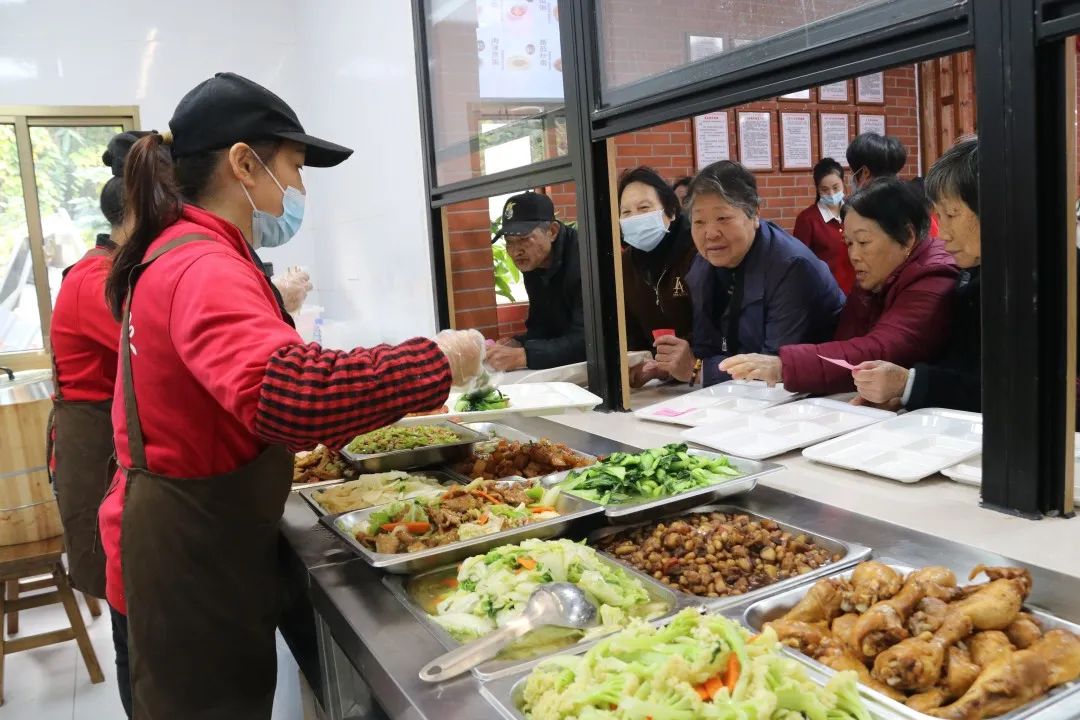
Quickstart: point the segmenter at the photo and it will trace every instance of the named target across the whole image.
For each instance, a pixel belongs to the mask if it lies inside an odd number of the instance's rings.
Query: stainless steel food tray
[[[386,576],[382,580],[392,593],[412,614],[420,623],[426,627],[448,651],[461,646],[444,628],[432,620],[432,616],[413,598],[409,591],[409,584],[419,582],[429,575],[447,574],[453,577],[456,573],[456,566],[451,565],[406,579],[400,576]],[[584,650],[594,645],[606,635],[579,642],[561,649],[547,652],[533,657],[507,660],[496,659],[483,663],[471,671],[482,682],[524,671],[546,658],[571,651]],[[677,595],[670,589],[644,574],[616,563],[601,553],[597,553],[600,559],[628,572],[642,582],[652,601],[666,603],[667,611],[650,621],[661,622],[671,617],[683,607]]]
[[[377,553],[365,547],[354,538],[355,530],[368,522],[368,517],[377,508],[370,508],[337,515],[322,516],[319,520],[355,552],[372,566],[396,574],[414,574],[457,562],[469,556],[486,552],[492,548],[530,538],[548,538],[564,534],[574,521],[601,512],[602,507],[594,503],[562,492],[557,500],[556,509],[561,515],[553,518],[492,534],[412,553]]]
[[[799,587],[756,602],[745,609],[742,620],[745,625],[759,632],[765,623],[782,615],[792,607],[809,591],[809,587]],[[1044,712],[1040,717],[1076,717],[1070,714],[1060,716],[1052,712],[1053,706],[1080,691],[1080,679],[1053,689],[1035,701],[1004,715],[996,716],[994,720],[1020,720],[1034,717]],[[860,683],[859,687],[861,694],[897,715],[914,720],[935,720],[932,716],[914,710]],[[1040,622],[1044,630],[1060,628],[1080,634],[1080,625],[1064,620],[1036,607],[1026,605],[1024,609]],[[834,675],[836,671],[792,648],[784,647],[784,650],[805,664],[828,677]],[[880,557],[879,562],[887,564],[904,576],[917,568]],[[849,579],[854,568],[831,574],[825,577]],[[957,568],[951,568],[959,578],[967,577],[966,571],[962,572]]]
[[[532,668],[483,683],[480,687],[480,693],[498,712],[500,716],[506,720],[528,720],[522,711],[524,686]],[[896,715],[873,699],[864,696],[864,704],[874,720],[893,720]],[[830,677],[811,665],[806,665],[807,676],[812,682],[824,686]],[[560,653],[566,655],[576,655],[584,652],[589,648],[576,646]]]
[[[463,423],[463,426],[485,435],[485,440],[476,443],[477,447],[493,440],[503,439],[513,442],[520,442],[524,443],[537,442],[540,438],[523,432],[504,424],[491,422],[477,422],[473,423]],[[572,452],[585,459],[595,462],[597,457],[570,447]],[[544,479],[555,475],[564,476],[568,471],[560,471],[549,475],[533,478],[548,484]],[[468,481],[473,479],[451,468],[447,469],[454,474],[464,478]],[[527,480],[521,476],[508,476],[500,479]],[[475,452],[475,445],[469,452]]]
[[[679,511],[715,501],[754,489],[759,478],[783,469],[781,465],[769,462],[755,461],[719,453],[691,448],[688,454],[713,458],[726,457],[742,475],[720,483],[699,488],[675,495],[656,498],[645,498],[621,504],[604,506],[605,515],[610,523],[621,523],[642,522],[666,516]],[[566,480],[572,470],[543,478],[544,485],[549,485]]]
[[[435,480],[446,487],[467,482],[467,480],[455,473],[439,470],[424,470],[408,473],[408,475],[421,475]],[[319,516],[336,514],[325,509],[314,495],[330,488],[330,485],[300,489],[299,494]],[[361,478],[337,481],[333,486],[346,485],[360,480],[363,476]],[[380,505],[389,503],[378,503]]]
[[[454,432],[459,438],[458,442],[390,452],[362,455],[354,454],[346,448],[342,449],[340,454],[355,467],[366,473],[375,473],[396,470],[407,470],[438,465],[451,464],[466,457],[475,443],[487,439],[484,435],[458,424],[443,420],[435,420],[421,424],[445,428]]]
[[[832,554],[843,553],[843,557],[840,561],[828,563],[805,574],[785,579],[740,595],[717,598],[701,596],[673,589],[683,606],[700,605],[718,611],[785,591],[854,565],[870,556],[872,548],[856,543],[843,541],[815,533],[733,505],[708,505],[676,513],[671,513],[658,520],[611,526],[599,529],[589,535],[587,541],[591,547],[601,540],[616,534],[659,522],[702,513],[718,513],[747,515],[752,521],[774,521],[781,530],[795,535],[802,534]],[[633,565],[606,551],[598,550],[601,554],[609,557],[626,568],[637,571]]]

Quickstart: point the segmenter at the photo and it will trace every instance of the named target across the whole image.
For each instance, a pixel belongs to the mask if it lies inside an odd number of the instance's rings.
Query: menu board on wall
[[[821,156],[832,158],[847,168],[846,153],[849,142],[849,115],[842,113],[819,113],[819,124],[821,136]]]
[[[749,170],[769,170],[773,168],[771,139],[771,112],[750,112],[738,111],[740,161]]]
[[[845,80],[837,82],[823,85],[818,88],[818,98],[819,102],[832,102],[847,103],[849,99],[848,82]]]
[[[688,34],[687,38],[689,62],[694,62],[723,52],[725,48],[723,38],[719,37],[703,36]]]
[[[698,116],[693,118],[696,169],[699,170],[714,162],[730,159],[729,136],[729,117],[727,111],[718,111]]]
[[[883,104],[885,100],[884,93],[884,79],[882,71],[868,75],[860,77],[856,79],[856,100],[860,103],[868,103]]]
[[[813,167],[811,127],[811,114],[799,112],[782,112],[781,117],[782,159],[782,170],[809,169]]]
[[[886,119],[885,115],[879,114],[871,114],[859,113],[858,118],[858,134],[870,132],[885,136],[886,132]]]
[[[477,26],[476,32],[479,74],[479,95],[486,99],[510,99],[561,100],[563,96],[562,65],[557,0],[476,0]]]

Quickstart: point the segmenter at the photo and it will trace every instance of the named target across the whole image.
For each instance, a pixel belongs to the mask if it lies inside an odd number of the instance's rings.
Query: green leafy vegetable
[[[580,497],[606,505],[620,504],[644,499],[670,496],[726,481],[741,475],[726,457],[709,457],[689,454],[687,445],[677,443],[635,454],[614,453],[595,465],[585,469],[572,472],[561,485],[564,490]]]
[[[475,412],[509,408],[510,402],[509,398],[496,388],[484,387],[462,395],[456,402],[454,406],[455,411],[462,412]]]
[[[361,435],[353,439],[347,446],[348,451],[354,454],[363,455],[449,444],[460,442],[459,435],[445,427],[426,425],[409,427],[391,426]]]

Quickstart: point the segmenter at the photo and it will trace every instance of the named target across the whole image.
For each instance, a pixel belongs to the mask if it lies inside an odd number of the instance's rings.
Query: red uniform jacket
[[[818,344],[791,345],[780,348],[784,387],[794,392],[833,393],[852,391],[854,387],[851,372],[822,360],[818,356],[845,360],[854,365],[871,360],[884,360],[905,367],[936,358],[943,347],[950,328],[953,295],[959,270],[939,239],[929,238],[918,245],[907,260],[889,277],[881,291],[872,294],[858,287],[848,299],[840,316],[834,341]]]
[[[111,264],[111,256],[90,255],[82,258],[68,270],[58,294],[51,322],[50,333],[60,395],[68,402],[102,402],[112,399],[116,377],[118,341],[120,333],[119,323],[112,317],[105,298],[105,283]],[[104,246],[99,237],[98,247]]]
[[[241,231],[221,218],[188,204],[181,218],[152,243],[147,253],[178,237],[193,233],[208,235],[212,240],[185,244],[162,256],[142,274],[132,301],[130,327],[133,381],[144,438],[148,470],[165,476],[195,478],[230,472],[251,461],[270,444],[283,443],[295,450],[322,442],[339,448],[356,434],[390,424],[410,412],[435,409],[445,401],[451,380],[448,361],[433,341],[423,339],[351,352],[327,351],[314,344],[304,345],[298,333],[284,321],[267,279],[256,264]],[[107,596],[112,607],[126,612],[120,558],[124,476],[119,472],[98,516],[107,560]],[[131,464],[124,413],[122,379],[118,377],[113,414],[118,463],[125,468]]]
[[[827,264],[838,284],[845,295],[850,295],[855,287],[855,275],[844,239],[842,222],[838,219],[831,219],[827,223],[822,215],[819,203],[815,203],[798,214],[794,227],[793,235],[807,246],[816,256]]]

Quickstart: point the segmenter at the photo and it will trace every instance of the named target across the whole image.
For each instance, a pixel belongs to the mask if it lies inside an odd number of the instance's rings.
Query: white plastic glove
[[[450,364],[452,376],[452,384],[457,387],[466,387],[478,379],[485,373],[483,364],[485,352],[485,339],[478,330],[466,330],[462,331],[444,330],[437,334],[434,339],[446,356]]]
[[[301,268],[295,266],[289,268],[285,273],[273,276],[272,281],[282,295],[284,307],[288,313],[295,314],[302,306],[308,294],[313,288],[309,274]]]

